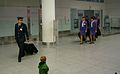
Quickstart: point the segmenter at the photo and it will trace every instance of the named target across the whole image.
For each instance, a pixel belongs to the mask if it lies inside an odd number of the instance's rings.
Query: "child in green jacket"
[[[39,74],[48,74],[49,69],[46,63],[46,56],[41,56],[40,59],[41,63],[40,61],[38,68],[39,68]]]

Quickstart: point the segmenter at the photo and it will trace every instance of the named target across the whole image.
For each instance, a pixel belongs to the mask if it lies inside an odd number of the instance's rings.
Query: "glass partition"
[[[114,18],[116,17],[109,18],[109,16],[105,16],[104,20],[103,31],[103,35],[107,35],[112,34],[120,33],[120,18]]]
[[[110,24],[111,28],[111,33],[115,33],[120,32],[120,18],[111,18],[111,24],[110,22],[111,26]]]

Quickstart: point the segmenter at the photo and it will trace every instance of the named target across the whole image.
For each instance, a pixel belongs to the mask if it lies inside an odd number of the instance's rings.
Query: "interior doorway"
[[[89,21],[91,17],[94,16],[94,10],[84,10],[84,16],[86,16]]]

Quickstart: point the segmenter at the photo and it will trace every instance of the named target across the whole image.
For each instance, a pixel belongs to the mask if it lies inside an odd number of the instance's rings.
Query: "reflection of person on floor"
[[[81,40],[80,44],[83,44],[83,38],[87,39],[86,38],[87,27],[87,23],[85,17],[82,17],[82,21],[80,23],[80,40]]]
[[[94,17],[91,17],[90,26],[90,44],[93,44],[96,39],[95,34],[96,36],[97,28],[97,24]],[[93,38],[92,39],[92,37],[93,37]]]
[[[41,56],[40,59],[41,63],[40,61],[38,68],[39,68],[39,74],[48,74],[49,69],[46,63],[46,56]]]
[[[25,34],[27,36],[27,40],[29,40],[29,38],[27,30],[26,24],[23,23],[23,17],[18,17],[17,20],[18,18],[18,22],[19,23],[15,24],[15,38],[18,45],[19,49],[18,62],[21,62],[21,58],[25,55],[23,47],[24,45],[25,39],[26,41]]]

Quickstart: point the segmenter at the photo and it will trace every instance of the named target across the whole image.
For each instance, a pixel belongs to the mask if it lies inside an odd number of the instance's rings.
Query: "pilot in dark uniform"
[[[19,49],[18,62],[21,62],[21,58],[25,55],[24,50],[24,42],[26,41],[26,37],[28,41],[29,39],[26,23],[25,25],[23,22],[23,17],[18,17],[17,20],[18,18],[18,23],[15,24],[15,38],[18,45]]]

